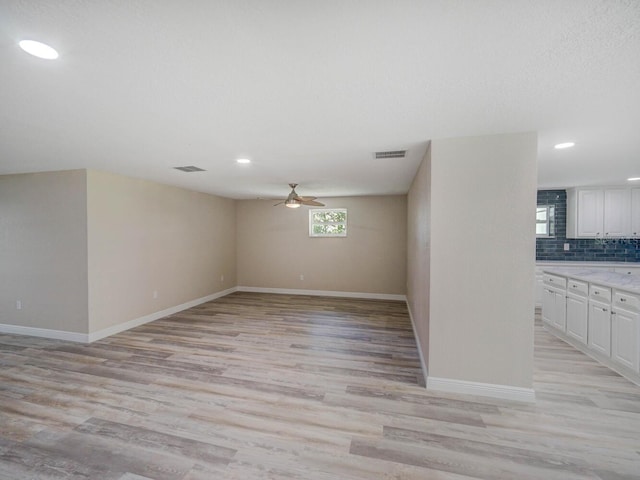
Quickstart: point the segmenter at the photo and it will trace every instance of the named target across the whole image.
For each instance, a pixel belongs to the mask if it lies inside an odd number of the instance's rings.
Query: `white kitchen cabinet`
[[[588,313],[588,303],[586,298],[568,294],[566,300],[566,334],[586,345],[587,341]]]
[[[640,267],[614,267],[614,272],[623,274],[632,275],[640,275]]]
[[[564,332],[566,329],[566,297],[564,292],[551,288],[545,287],[543,291],[542,316],[542,320],[555,328]]]
[[[541,307],[542,305],[543,292],[544,288],[543,281],[543,273],[540,267],[536,266],[535,273],[535,283],[534,287],[535,291],[535,307]]]
[[[612,359],[616,362],[636,372],[640,372],[640,295],[634,295],[625,291],[615,290],[613,295],[612,328]]]
[[[607,304],[593,301],[589,301],[588,330],[588,343],[589,347],[607,357],[611,357],[611,315],[610,306]]]
[[[567,238],[624,238],[634,236],[640,236],[640,198],[640,193],[634,191],[639,189],[633,189],[626,187],[603,187],[601,188],[576,188],[567,190],[567,228],[566,232]]]
[[[633,237],[640,238],[640,188],[632,188],[631,191],[631,222],[630,220],[631,228],[631,234]]]
[[[599,237],[602,232],[603,225],[604,205],[604,198],[602,189],[585,189],[573,188],[567,190],[566,238],[592,237],[591,238]]]
[[[603,229],[605,238],[618,237],[626,237],[630,236],[630,189],[626,188],[619,188],[615,189],[604,189],[604,202]]]
[[[639,371],[639,345],[640,341],[639,334],[640,313],[636,313],[617,308],[612,316],[612,348],[611,355],[613,360],[637,372]]]
[[[588,336],[588,302],[587,298],[589,290],[588,284],[568,277],[567,282],[566,313],[566,332],[568,336],[572,337],[586,345]]]

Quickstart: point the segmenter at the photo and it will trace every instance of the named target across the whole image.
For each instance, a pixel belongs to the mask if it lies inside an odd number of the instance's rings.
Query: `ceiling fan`
[[[289,185],[292,189],[290,193],[286,199],[274,205],[275,206],[283,204],[287,207],[292,208],[298,208],[302,205],[313,206],[325,206],[324,204],[316,201],[316,197],[306,197],[300,196],[296,193],[295,189],[298,184],[290,183]]]

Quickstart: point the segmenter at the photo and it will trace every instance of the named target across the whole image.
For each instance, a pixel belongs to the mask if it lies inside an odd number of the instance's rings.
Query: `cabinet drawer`
[[[590,298],[603,302],[607,302],[607,303],[611,301],[611,288],[590,284],[589,294]]]
[[[623,309],[636,312],[640,312],[640,296],[630,294],[626,292],[614,291],[614,298],[613,302],[615,306]]]
[[[613,270],[617,273],[633,275],[640,275],[640,267],[617,267]]]
[[[566,278],[546,273],[545,273],[543,277],[543,282],[549,286],[553,286],[557,288],[566,289]]]
[[[576,295],[584,296],[584,297],[588,296],[588,284],[584,282],[576,280],[569,278],[567,281],[567,291]]]

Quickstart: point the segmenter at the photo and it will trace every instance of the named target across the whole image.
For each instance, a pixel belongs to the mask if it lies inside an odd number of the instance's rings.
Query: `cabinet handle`
[[[573,284],[575,285],[572,285],[573,288],[577,288],[577,285]]]
[[[596,295],[599,295],[599,292],[598,291],[594,291],[595,296]]]
[[[626,302],[626,299],[625,298],[621,298],[620,301],[622,302]]]
[[[605,308],[602,308],[603,313],[604,312],[607,312],[609,310]]]

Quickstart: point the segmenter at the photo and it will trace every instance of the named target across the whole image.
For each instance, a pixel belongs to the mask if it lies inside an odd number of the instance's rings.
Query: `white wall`
[[[245,287],[316,290],[401,295],[405,295],[406,273],[406,196],[381,196],[326,198],[321,200],[329,208],[348,208],[348,236],[343,238],[309,238],[308,227],[309,206],[293,209],[282,206],[273,207],[274,201],[250,200],[238,201],[238,285]],[[300,280],[300,275],[304,275],[304,280]]]
[[[430,145],[414,178],[408,194],[408,240],[407,263],[407,301],[413,322],[418,346],[420,350],[424,373],[426,376],[428,370],[429,348],[430,282],[431,226],[431,147]]]
[[[234,200],[103,172],[88,171],[88,246],[89,298],[89,331],[94,332],[117,325],[236,286],[236,212]]]
[[[419,346],[428,368],[427,387],[490,395],[521,398],[532,396],[534,303],[532,284],[535,266],[535,236],[533,230],[536,200],[536,162],[537,140],[535,133],[516,134],[433,140],[410,189],[408,223],[408,301],[419,338]]]
[[[434,140],[431,145],[431,246],[430,267],[431,287],[429,361],[429,376],[443,378],[528,388],[532,387],[533,361],[534,292],[531,287],[535,266],[535,238],[533,229],[536,200],[536,166],[537,136],[533,133]]]
[[[86,173],[82,170],[0,176],[0,324],[24,327],[82,333],[87,333],[87,224],[86,201]],[[22,304],[22,310],[15,309],[18,299]]]

